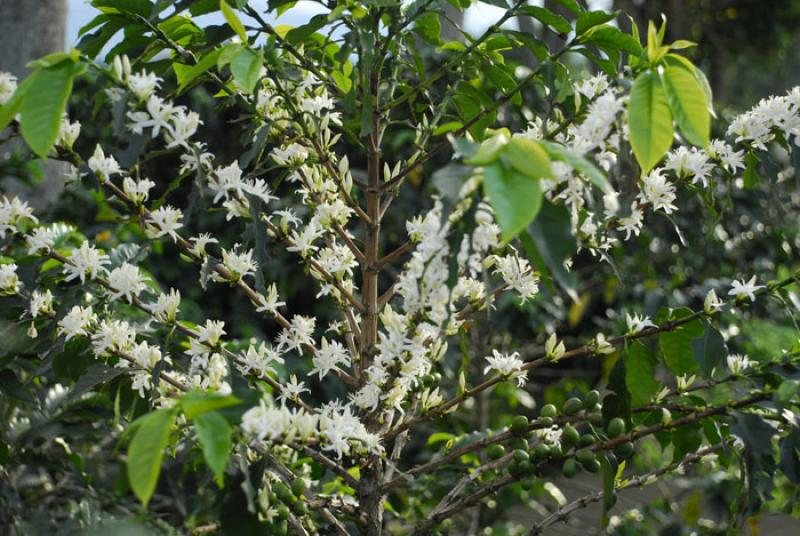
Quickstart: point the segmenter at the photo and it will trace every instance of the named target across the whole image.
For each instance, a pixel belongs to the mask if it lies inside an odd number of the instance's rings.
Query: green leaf
[[[195,430],[206,462],[213,473],[218,486],[223,488],[224,478],[224,471],[228,462],[232,447],[231,437],[232,433],[231,427],[227,421],[220,413],[211,411],[198,416],[194,419]]]
[[[683,324],[671,331],[664,331],[659,336],[659,345],[667,365],[676,375],[681,375],[694,372],[698,369],[698,363],[695,359],[692,344],[693,340],[704,335],[704,326],[700,320],[696,320]],[[679,320],[692,315],[693,311],[687,308],[680,308],[672,311],[670,320]]]
[[[16,116],[20,109],[23,103],[24,97],[35,78],[38,74],[38,71],[35,71],[21,82],[17,87],[14,93],[8,101],[4,105],[0,106],[0,131],[4,130]]]
[[[689,142],[695,145],[703,147],[707,146],[710,140],[710,120],[709,107],[704,90],[695,76],[686,68],[679,66],[667,66],[663,69],[662,76],[663,86],[668,99],[671,111],[681,131]]]
[[[222,395],[196,390],[192,390],[184,395],[181,399],[180,404],[184,414],[189,419],[193,419],[205,413],[216,410],[238,405],[243,402],[238,398],[231,395]]]
[[[496,162],[484,168],[484,189],[494,210],[502,232],[503,240],[509,241],[527,226],[536,216],[542,204],[542,191],[539,181],[508,167],[501,162]]]
[[[617,14],[615,13],[609,13],[602,11],[592,11],[581,13],[577,19],[576,24],[576,34],[581,35],[591,28],[598,25],[606,23],[616,18]]]
[[[571,230],[571,221],[568,209],[562,205],[555,205],[545,200],[539,213],[532,224],[528,226],[526,234],[522,236],[523,245],[539,270],[547,270],[552,277],[564,288],[573,300],[577,302],[577,279],[574,273],[567,270],[563,262],[577,251],[577,242]]]
[[[472,165],[486,165],[495,162],[503,149],[508,142],[508,138],[504,135],[499,134],[488,138],[482,142],[472,156],[465,160],[465,163]]]
[[[613,192],[613,189],[606,177],[594,164],[587,159],[577,154],[560,144],[548,141],[541,140],[539,143],[543,149],[547,152],[552,160],[562,161],[568,164],[575,170],[585,177],[605,194]]]
[[[564,18],[548,9],[538,6],[526,5],[518,9],[519,13],[530,16],[537,19],[543,24],[555,30],[561,34],[569,34],[572,30],[572,25]]]
[[[672,117],[667,97],[660,78],[655,72],[647,71],[639,75],[634,82],[631,92],[628,107],[628,122],[630,141],[632,148],[643,174],[648,173],[670,148],[673,141],[673,132]]]
[[[86,71],[86,65],[82,63],[77,64],[69,61],[63,61],[53,66],[39,69],[34,75],[20,108],[20,126],[23,137],[27,143],[38,156],[45,158],[57,139],[63,113],[73,85],[74,78]]]
[[[427,445],[433,445],[438,443],[443,442],[453,441],[456,437],[454,434],[446,432],[438,432],[433,434],[429,437],[427,441]]]
[[[170,431],[176,414],[175,409],[159,409],[138,419],[138,428],[128,448],[127,471],[131,487],[144,506],[146,506],[155,489],[160,471],[162,458],[169,442]]]
[[[640,406],[648,404],[659,390],[660,385],[655,376],[655,369],[658,361],[649,348],[640,342],[634,342],[628,348],[625,360],[626,384],[631,396],[631,402],[633,406]]]
[[[115,11],[139,15],[146,18],[151,14],[153,5],[149,0],[93,0],[91,3],[93,7],[100,8],[110,8]]]
[[[248,93],[252,93],[258,81],[263,61],[262,55],[248,48],[243,48],[240,52],[233,57],[230,63],[231,72],[239,85]]]
[[[224,49],[220,48],[211,51],[203,56],[195,65],[189,66],[185,66],[181,64],[173,64],[179,86],[177,90],[180,95],[197,77],[205,73],[211,68],[216,65],[221,54]]]
[[[441,25],[438,14],[431,11],[416,19],[414,26],[414,31],[420,35],[427,42],[431,44],[439,44],[441,41],[440,37],[441,31]]]
[[[745,189],[753,189],[757,187],[761,181],[761,177],[758,173],[758,169],[759,159],[753,152],[749,152],[747,155],[745,160],[746,166],[743,172],[744,185]],[[2,125],[1,121],[0,125]]]
[[[248,40],[245,28],[238,16],[225,0],[220,0],[220,8],[226,21],[234,31],[241,39],[242,43],[247,44]]]
[[[608,522],[607,513],[616,503],[616,494],[615,485],[618,466],[617,459],[608,453],[602,453],[598,458],[601,464],[603,484],[603,518],[602,525],[606,526]]]
[[[727,348],[724,340],[722,336],[717,330],[710,326],[706,326],[705,330],[701,337],[694,339],[691,344],[695,361],[699,364],[700,370],[706,377],[711,377],[711,372],[727,355]]]
[[[537,142],[527,138],[521,137],[514,137],[502,148],[502,155],[511,166],[519,172],[536,179],[547,178],[553,176],[550,164],[550,159],[547,153]]]
[[[612,50],[626,52],[635,56],[641,54],[642,49],[640,43],[632,36],[623,32],[617,28],[606,24],[602,24],[593,27],[588,30],[579,38],[579,42],[583,44],[595,46],[605,51]]]
[[[584,11],[583,7],[579,4],[577,0],[554,0],[555,2],[563,7],[571,13],[576,16],[578,16]]]

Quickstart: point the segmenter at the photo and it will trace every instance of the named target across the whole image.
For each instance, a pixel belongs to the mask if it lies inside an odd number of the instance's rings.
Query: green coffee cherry
[[[276,508],[278,518],[284,520],[288,518],[290,513],[290,511],[288,507],[284,504],[279,504]]]
[[[513,453],[513,459],[518,463],[527,462],[531,459],[527,451],[522,449],[516,449]]]
[[[556,444],[552,444],[554,445],[549,446],[549,453],[552,458],[560,458],[563,456],[563,452],[562,447]]]
[[[591,462],[591,461],[596,459],[595,455],[592,451],[588,450],[581,450],[576,453],[576,458],[580,463],[584,465]]]
[[[547,459],[550,455],[550,449],[545,443],[540,443],[535,446],[533,453],[533,456],[536,461],[543,461]]]
[[[543,406],[540,412],[540,417],[547,417],[551,418],[557,416],[557,408],[552,404],[548,404]]]
[[[583,404],[580,399],[576,398],[570,398],[563,404],[562,409],[563,414],[568,416],[572,416],[576,414],[583,408]]]
[[[554,421],[552,417],[539,417],[538,422],[544,427],[548,427],[552,426]]]
[[[567,448],[573,447],[577,445],[580,439],[580,434],[572,425],[568,424],[564,426],[561,437],[561,441],[563,445]]]
[[[590,472],[595,473],[599,472],[601,468],[600,462],[596,459],[595,459],[585,464],[583,464],[583,466],[586,470]]]
[[[298,515],[305,515],[308,513],[308,509],[306,503],[302,501],[298,500],[292,506],[292,510]]]
[[[619,446],[616,450],[618,454],[622,458],[627,458],[633,455],[635,449],[634,444],[630,442],[626,442]]]
[[[584,434],[584,435],[580,437],[579,444],[580,447],[585,447],[593,445],[595,443],[595,439],[593,435],[589,434]]]
[[[528,419],[523,415],[519,415],[513,418],[510,429],[511,428],[512,433],[518,435],[523,435],[527,430],[528,424]]]
[[[284,519],[280,521],[274,525],[274,534],[277,536],[286,536],[288,533],[288,521]]]
[[[619,437],[625,433],[625,423],[622,418],[617,417],[610,420],[606,428],[606,432],[609,438],[615,438]]]
[[[272,486],[273,491],[280,501],[287,503],[291,503],[295,498],[288,486],[282,482],[275,482]]]
[[[583,403],[583,407],[588,410],[593,408],[599,401],[600,397],[600,393],[596,390],[593,390],[588,392],[585,396]]]
[[[294,495],[298,497],[302,497],[305,491],[306,487],[304,482],[302,478],[297,478],[292,481],[291,490]]]
[[[594,411],[588,414],[589,421],[595,426],[599,426],[603,424],[604,420],[603,416],[601,411]]]
[[[533,470],[533,466],[531,462],[529,461],[525,461],[518,464],[518,468],[519,472],[520,475],[527,474],[531,473]]]
[[[520,481],[521,487],[525,490],[529,490],[533,488],[535,484],[535,479],[530,477],[526,477],[528,478],[525,478]]]
[[[529,444],[527,440],[523,438],[515,438],[509,443],[509,447],[513,450],[519,449],[524,450],[528,450]]]
[[[574,477],[577,471],[577,467],[576,462],[574,458],[569,458],[564,461],[562,468],[562,472],[564,476],[569,478]]]
[[[499,459],[505,455],[506,451],[505,446],[498,444],[494,444],[489,446],[487,450],[487,455],[491,460],[495,460]]]

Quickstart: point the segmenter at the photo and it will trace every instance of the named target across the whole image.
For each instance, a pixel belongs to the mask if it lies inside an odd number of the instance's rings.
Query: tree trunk
[[[65,0],[0,0],[0,71],[10,72],[21,80],[31,71],[25,65],[33,60],[53,52],[64,50],[65,42],[67,6]],[[34,208],[41,209],[53,202],[61,192],[63,186],[64,164],[48,161],[42,167],[43,179],[32,187],[18,180],[0,176],[0,190],[23,197],[31,203]],[[15,140],[0,146],[0,158],[5,159],[16,149],[21,148],[21,142]]]

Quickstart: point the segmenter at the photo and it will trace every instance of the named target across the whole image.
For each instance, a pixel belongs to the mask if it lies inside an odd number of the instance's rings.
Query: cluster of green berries
[[[296,478],[288,485],[282,481],[272,482],[270,490],[266,490],[266,501],[269,506],[275,508],[277,515],[269,522],[268,533],[280,536],[289,534],[289,521],[290,513],[294,513],[298,517],[304,516],[308,514],[308,507],[303,498],[306,486],[302,478]]]
[[[485,454],[492,460],[498,460],[507,455],[507,448],[513,452],[507,467],[510,473],[521,478],[522,487],[528,489],[534,485],[538,465],[564,458],[565,454],[572,452],[563,462],[562,469],[564,476],[571,477],[576,474],[579,464],[585,471],[598,472],[601,467],[594,448],[599,440],[609,440],[621,437],[626,431],[625,421],[617,417],[604,422],[599,392],[593,389],[582,398],[574,397],[566,400],[559,411],[554,404],[548,404],[542,407],[536,423],[539,428],[551,427],[560,413],[565,420],[574,421],[574,425],[567,421],[561,431],[560,443],[546,444],[540,440],[531,446],[528,441],[528,437],[531,433],[528,418],[524,416],[517,416],[511,421],[510,431],[515,437],[509,442],[507,447],[497,443],[489,446]],[[632,443],[627,442],[616,449],[616,455],[626,458],[632,455],[634,448]],[[573,418],[583,411],[582,420]]]

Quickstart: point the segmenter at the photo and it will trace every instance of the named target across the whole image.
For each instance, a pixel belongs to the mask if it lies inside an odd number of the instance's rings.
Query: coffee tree
[[[729,531],[751,513],[792,509],[800,480],[797,330],[772,355],[748,354],[737,336],[752,319],[791,324],[798,307],[798,197],[791,159],[800,131],[800,88],[764,100],[740,116],[716,114],[707,78],[688,58],[692,42],[665,42],[665,20],[626,34],[614,23],[625,15],[588,10],[574,0],[558,0],[558,12],[523,2],[492,1],[504,14],[483,33],[443,42],[444,2],[319,2],[323,11],[298,28],[271,23],[295,2],[93,0],[99,14],[84,28],[76,49],[38,59],[24,81],[0,74],[0,128],[25,142],[3,165],[33,175],[41,159],[65,162],[65,196],[85,202],[88,212],[34,212],[24,200],[6,196],[0,205],[0,291],[6,338],[2,354],[2,520],[22,533],[137,519],[152,531],[294,534],[540,534],[594,501],[603,505],[599,528],[648,532],[669,521],[701,534]],[[627,514],[615,507],[617,491],[651,484],[676,473],[696,475],[708,497],[725,496],[715,519],[692,518],[663,505]],[[593,273],[623,281],[647,270],[655,286],[617,291],[625,301],[581,319]],[[748,246],[725,232],[728,222],[761,234],[764,224],[778,238],[731,264],[719,259]],[[596,382],[547,391],[570,366],[602,371]],[[567,500],[558,485],[585,472],[595,491]],[[505,23],[531,16],[551,43]],[[696,247],[713,236],[726,245],[722,253]],[[675,238],[668,255],[683,274],[656,260]],[[227,24],[202,23],[219,11]]]

